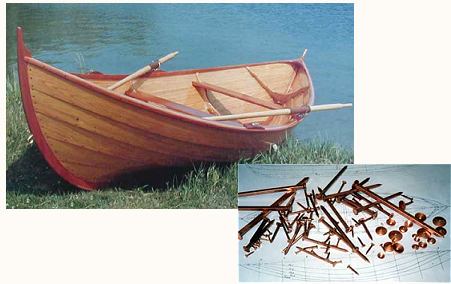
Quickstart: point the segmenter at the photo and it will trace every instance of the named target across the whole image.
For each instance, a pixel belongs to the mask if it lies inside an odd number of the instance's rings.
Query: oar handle
[[[141,76],[149,72],[158,68],[159,68],[160,64],[164,63],[170,60],[175,57],[178,53],[177,51],[172,53],[171,53],[148,65],[140,69],[128,76],[108,87],[109,90],[113,90],[121,86],[129,81]]]
[[[279,109],[266,111],[254,112],[238,114],[225,115],[219,116],[203,117],[207,120],[217,121],[221,121],[241,119],[261,117],[276,116],[280,115],[301,114],[312,112],[341,109],[344,108],[352,107],[352,103],[348,103],[344,104],[332,104],[316,105],[310,106],[306,105],[297,107],[283,109]]]

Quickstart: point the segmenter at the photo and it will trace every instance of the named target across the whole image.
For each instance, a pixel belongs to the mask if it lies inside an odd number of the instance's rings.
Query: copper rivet
[[[419,245],[417,244],[412,244],[412,249],[417,250],[419,249]]]
[[[433,224],[437,226],[438,227],[442,227],[446,225],[446,220],[442,217],[438,216],[433,219]]]
[[[407,228],[413,227],[413,222],[410,220],[406,220],[404,224],[404,226],[409,227]]]
[[[430,237],[431,235],[431,233],[427,230],[425,228],[421,228],[417,230],[417,236],[421,238],[426,238],[426,239]]]
[[[409,230],[408,229],[407,227],[403,225],[404,226],[400,226],[399,228],[399,230],[401,233],[405,233]]]
[[[425,218],[427,218],[425,214],[421,212],[417,212],[415,215],[415,218],[420,221],[423,221],[427,219]]]
[[[438,227],[437,229],[436,227],[437,232],[442,236],[445,236],[447,233],[446,229],[442,227]]]
[[[427,241],[427,242],[431,244],[435,244],[436,243],[436,239],[431,237],[432,238],[428,238]]]
[[[397,223],[396,222],[393,218],[388,218],[386,222],[388,225],[393,226]]]
[[[399,254],[404,252],[404,248],[402,244],[400,243],[395,243],[393,246],[394,251],[397,253],[399,253]]]
[[[394,230],[390,232],[388,236],[389,236],[389,237],[392,241],[393,242],[397,242],[402,239],[403,236],[402,235],[399,231],[395,230]]]
[[[390,242],[386,242],[385,244],[384,242],[383,248],[385,252],[392,252],[393,250],[393,244]]]
[[[386,255],[382,252],[380,252],[377,254],[378,258],[383,259],[385,256]]]
[[[380,226],[376,228],[375,231],[378,235],[382,235],[381,236],[386,234],[387,233],[387,229],[384,227]]]
[[[427,243],[425,242],[421,242],[423,241],[419,242],[419,246],[422,248],[426,248],[427,247]]]

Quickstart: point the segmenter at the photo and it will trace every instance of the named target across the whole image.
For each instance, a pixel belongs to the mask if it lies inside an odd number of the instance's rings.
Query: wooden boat
[[[217,162],[232,161],[268,150],[271,145],[283,142],[288,132],[302,121],[303,115],[284,115],[250,118],[231,121],[216,121],[207,119],[218,115],[237,114],[280,109],[313,104],[314,92],[312,81],[303,59],[202,69],[167,72],[158,70],[141,76],[113,90],[107,88],[128,75],[109,75],[93,72],[86,74],[75,74],[66,72],[35,59],[24,45],[22,29],[17,28],[18,68],[23,105],[28,123],[36,144],[50,166],[66,181],[82,189],[92,189],[101,187],[126,173],[159,167],[187,166],[197,162]]]

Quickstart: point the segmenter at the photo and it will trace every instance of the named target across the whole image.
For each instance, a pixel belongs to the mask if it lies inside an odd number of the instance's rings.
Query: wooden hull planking
[[[19,75],[23,104],[29,126],[38,147],[51,167],[68,182],[80,188],[91,189],[101,187],[123,174],[148,168],[182,166],[190,165],[197,162],[216,162],[233,161],[243,157],[249,157],[266,150],[273,144],[282,142],[290,130],[301,121],[287,116],[260,120],[262,124],[268,123],[263,129],[246,128],[240,123],[212,122],[164,108],[162,106],[119,94],[125,90],[109,91],[104,88],[122,76],[92,74],[76,76],[53,67],[32,58],[30,53],[23,44],[22,31],[18,28],[18,55]],[[256,80],[249,80],[249,74],[243,74],[246,70],[240,67],[239,72],[230,72],[230,68],[212,68],[211,69],[167,72],[157,72],[145,79],[138,79],[139,89],[200,111],[206,111],[205,104],[191,83],[196,80],[195,72],[203,81],[224,86],[233,86],[233,89],[267,101],[272,99],[263,91],[256,91],[261,87],[254,85]],[[222,105],[226,111],[242,112],[266,109],[228,97],[219,93],[211,92],[208,97],[214,106]],[[308,72],[305,67],[304,78],[293,83],[293,89],[307,82],[311,86],[309,94],[292,99],[287,105],[311,104],[313,100],[313,89]],[[281,83],[270,85],[281,92],[292,79],[286,78],[273,79]],[[263,78],[268,77],[270,68],[256,65],[255,69]],[[279,63],[278,68],[292,67],[290,63]]]

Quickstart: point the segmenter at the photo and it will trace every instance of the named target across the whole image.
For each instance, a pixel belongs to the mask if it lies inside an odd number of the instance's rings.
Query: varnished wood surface
[[[45,70],[29,63],[28,70],[32,101],[41,130],[54,155],[68,171],[84,180],[95,183],[108,181],[126,172],[149,167],[188,165],[193,162],[204,161],[227,161],[237,159],[241,156],[249,156],[268,149],[271,143],[279,143],[285,138],[285,131],[278,132],[230,134],[226,130],[207,128],[174,119],[169,119],[125,103],[119,103],[115,100],[64,80]],[[205,110],[205,103],[192,85],[195,75],[190,75],[188,79],[182,81],[189,85],[185,86],[179,82],[177,86],[171,86],[166,78],[166,85],[159,82],[143,82],[138,89],[148,91],[157,96],[201,111]],[[262,107],[240,101],[235,103],[229,97],[223,102],[231,113],[245,109],[262,109]],[[243,82],[241,90],[271,102],[265,92],[250,92]],[[285,84],[276,85],[285,90],[291,79],[288,75]],[[284,123],[288,118],[270,121],[276,123]],[[109,85],[108,81],[96,81],[102,85]],[[178,89],[179,98],[170,92]],[[159,90],[151,91],[157,84],[161,84]],[[123,86],[124,90],[131,86]],[[175,83],[177,78],[171,78]],[[184,94],[181,90],[188,91]]]

